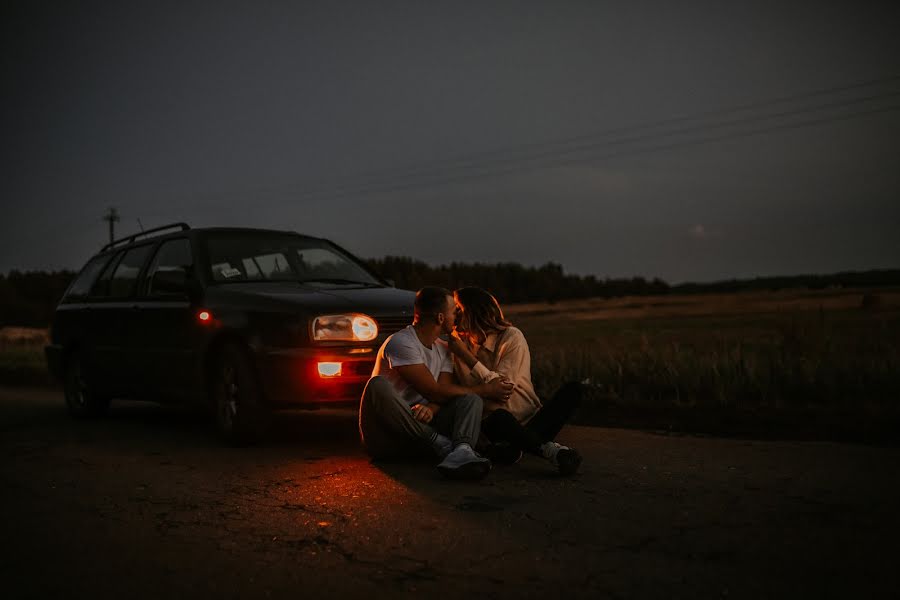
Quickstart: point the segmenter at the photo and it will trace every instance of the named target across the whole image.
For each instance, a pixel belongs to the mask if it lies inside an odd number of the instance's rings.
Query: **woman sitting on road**
[[[511,464],[520,460],[523,451],[543,457],[555,465],[561,474],[568,475],[577,471],[582,459],[574,449],[556,443],[554,439],[579,404],[582,394],[582,385],[578,383],[567,383],[546,403],[542,403],[536,394],[531,380],[529,348],[522,332],[505,319],[498,302],[489,292],[477,287],[465,287],[454,292],[457,310],[456,329],[449,340],[449,347],[454,356],[454,366],[458,379],[465,385],[476,385],[503,376],[516,384],[506,401],[484,400],[482,432],[492,442],[486,454],[495,462]]]

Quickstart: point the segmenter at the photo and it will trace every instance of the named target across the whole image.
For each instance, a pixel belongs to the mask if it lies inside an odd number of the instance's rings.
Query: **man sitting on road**
[[[491,461],[476,454],[473,448],[478,439],[482,416],[482,397],[504,401],[508,399],[513,385],[505,378],[472,387],[461,386],[453,382],[453,363],[446,343],[438,337],[450,334],[454,328],[456,309],[452,294],[444,288],[426,287],[416,293],[414,323],[389,337],[380,348],[372,375],[362,396],[359,414],[359,427],[362,440],[369,454],[375,458],[388,458],[406,456],[424,447],[430,447],[443,459],[437,469],[447,477],[462,479],[479,479],[491,470]]]

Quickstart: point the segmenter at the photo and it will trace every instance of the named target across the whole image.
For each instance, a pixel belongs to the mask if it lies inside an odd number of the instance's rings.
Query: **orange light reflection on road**
[[[354,526],[360,522],[371,523],[386,516],[381,513],[385,505],[396,506],[421,506],[428,503],[427,499],[378,466],[373,465],[361,452],[358,456],[334,456],[312,463],[301,460],[278,473],[281,480],[303,483],[295,486],[286,486],[279,492],[286,505],[302,507],[302,522],[309,527],[319,529],[324,528]]]

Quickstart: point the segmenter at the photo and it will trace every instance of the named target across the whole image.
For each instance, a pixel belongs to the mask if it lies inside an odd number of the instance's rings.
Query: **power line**
[[[553,168],[575,164],[589,163],[616,157],[627,156],[697,145],[795,129],[890,112],[900,109],[900,104],[842,114],[711,136],[682,140],[660,145],[627,149],[598,156],[590,155],[579,158],[561,158],[576,152],[569,150],[552,153],[544,153],[539,157],[532,157],[495,161],[495,165],[488,164],[451,168],[443,172],[435,171],[406,182],[394,180],[340,187],[326,191],[304,193],[305,197],[327,199],[344,197],[355,194],[363,195],[418,188],[496,176],[529,170]],[[796,110],[775,114],[735,120],[721,124],[692,127],[664,134],[637,136],[604,144],[596,144],[576,149],[580,152],[587,150],[595,151],[636,142],[650,142],[688,133],[697,133],[791,116],[810,114],[829,108],[858,103],[854,101],[846,103],[834,103],[828,106]],[[900,96],[900,91],[883,97]]]
[[[821,96],[835,96],[846,92],[899,81],[900,75],[882,78],[862,81],[804,92],[690,115],[619,127],[562,139],[528,143],[452,157],[438,161],[425,162],[407,166],[391,168],[335,179],[298,182],[299,186],[308,187],[307,193],[314,193],[315,188],[327,188],[322,191],[333,191],[335,182],[341,189],[356,185],[369,185],[388,178],[424,176],[455,169],[465,169],[494,162],[506,162],[530,159],[528,151],[556,147],[560,149],[546,152],[551,155],[559,151],[575,152],[564,147],[574,145],[578,148],[595,145],[597,139],[644,130],[657,129],[688,122],[706,120]],[[884,94],[873,94],[860,98],[854,98],[844,101],[849,104],[868,101],[882,97],[897,96],[894,92]],[[772,118],[776,115],[747,116],[746,119],[761,119]],[[795,112],[801,113],[807,110],[819,110],[830,105],[820,107],[802,108]],[[705,125],[697,125],[693,127],[700,129]],[[727,123],[719,125],[725,127]]]
[[[292,196],[296,199],[328,199],[421,188],[530,170],[551,168],[671,149],[746,137],[760,133],[771,133],[895,111],[898,107],[862,111],[825,119],[815,119],[807,123],[787,124],[762,129],[757,132],[741,132],[704,139],[700,138],[661,145],[626,149],[597,156],[597,152],[616,146],[649,142],[707,130],[720,130],[753,120],[764,121],[776,118],[780,113],[772,112],[704,123],[718,116],[725,117],[772,106],[823,96],[823,101],[844,96],[849,92],[900,81],[900,74],[887,77],[843,84],[684,116],[615,128],[563,139],[530,143],[493,150],[471,153],[440,161],[385,169],[366,174],[301,180],[286,186],[255,188],[246,192],[262,195]],[[595,139],[684,123],[699,122],[689,127],[634,136],[626,142],[623,135],[603,143],[584,144],[578,149],[586,157],[559,159],[560,153],[570,149],[564,146]],[[891,90],[886,93],[874,94],[783,111],[801,115],[839,107],[893,97],[898,93]],[[559,152],[552,152],[540,160],[526,153],[527,149],[552,147],[559,146]],[[497,156],[494,162],[505,163],[501,169],[487,160],[475,163],[474,158]],[[209,199],[218,202],[221,194],[211,193]]]
[[[879,97],[871,96],[842,102],[825,104],[817,106],[769,114],[748,117],[712,124],[696,125],[665,132],[624,137],[601,143],[591,143],[550,152],[545,152],[514,158],[506,158],[480,163],[475,163],[422,174],[423,178],[433,174],[439,176],[458,171],[473,170],[489,168],[494,165],[514,164],[520,162],[527,162],[567,155],[582,153],[586,151],[602,149],[608,147],[625,145],[680,135],[725,128],[756,122],[795,116],[836,108],[842,108],[856,104],[892,97],[900,96],[900,91]]]

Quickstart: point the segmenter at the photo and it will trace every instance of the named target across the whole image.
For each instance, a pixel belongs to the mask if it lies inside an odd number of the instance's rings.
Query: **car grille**
[[[389,316],[387,317],[376,317],[380,335],[390,335],[404,328],[412,322],[411,316]]]

